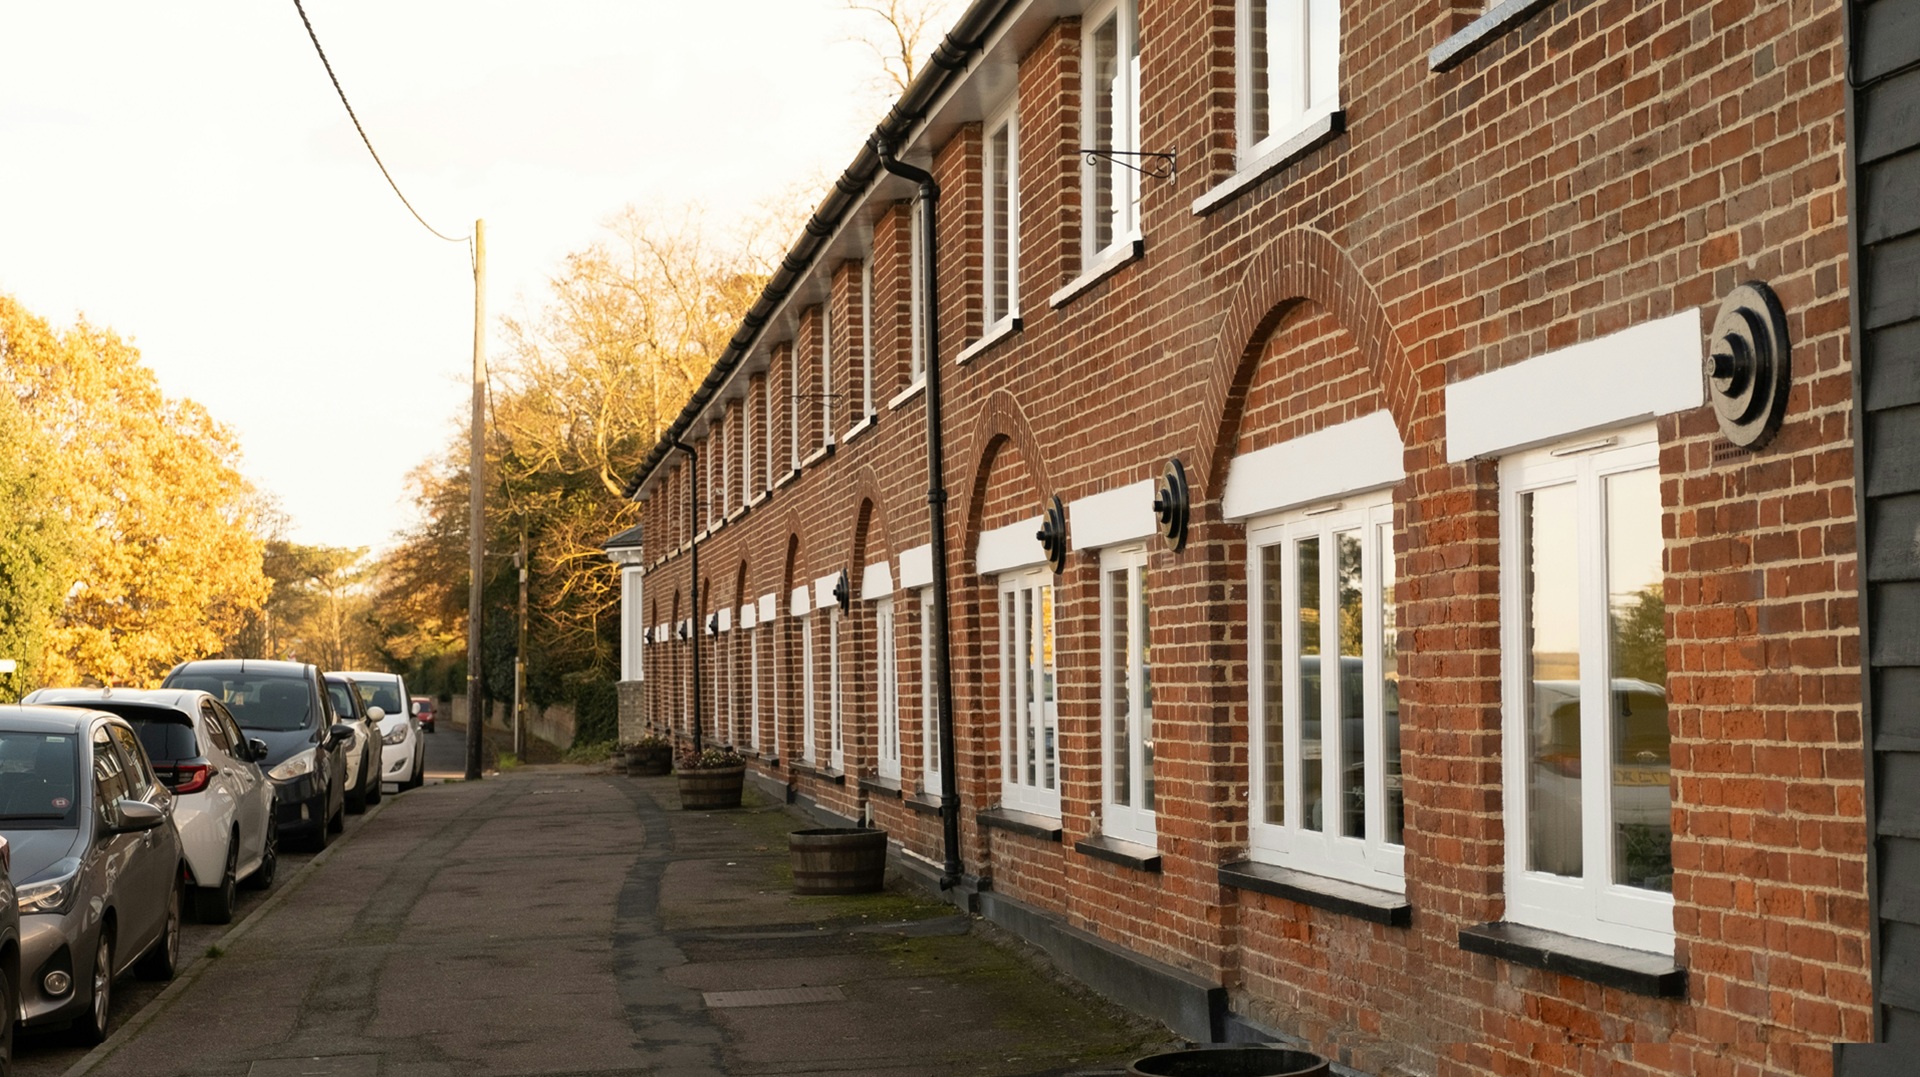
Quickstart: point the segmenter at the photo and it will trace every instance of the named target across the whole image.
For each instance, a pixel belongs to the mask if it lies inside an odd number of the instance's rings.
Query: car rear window
[[[75,827],[79,784],[77,738],[71,734],[52,734],[36,732],[0,731],[0,824],[30,828],[70,828]]]
[[[200,752],[192,730],[186,725],[175,721],[159,720],[133,715],[125,716],[136,733],[149,758],[157,762],[175,761],[199,756]]]
[[[396,715],[404,713],[404,709],[400,703],[396,684],[392,682],[362,681],[358,683],[361,696],[368,706],[378,706],[388,715]]]

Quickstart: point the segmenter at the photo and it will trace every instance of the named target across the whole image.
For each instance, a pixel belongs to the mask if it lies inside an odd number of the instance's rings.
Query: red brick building
[[[622,548],[630,626],[622,728],[692,729],[752,752],[757,779],[833,817],[874,820],[930,878],[958,859],[957,899],[1034,940],[1069,969],[1197,1039],[1291,1038],[1368,1073],[1826,1073],[1835,1041],[1875,1039],[1850,320],[1845,5],[1838,0],[1025,0],[977,0],[876,134],[905,175],[863,148],[636,481],[645,549]],[[938,581],[945,582],[953,733],[951,773],[939,764]],[[947,848],[940,814],[944,778],[954,783],[958,845]],[[929,483],[929,409],[937,402],[943,469]],[[944,552],[932,542],[929,488],[944,487]]]

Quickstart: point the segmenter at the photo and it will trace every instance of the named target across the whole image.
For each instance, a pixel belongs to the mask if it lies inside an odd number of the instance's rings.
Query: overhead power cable
[[[364,128],[358,119],[322,47],[300,0],[293,0],[295,6],[320,59],[351,121],[376,164],[398,198],[420,224],[439,239],[454,243],[469,243],[471,236],[453,237],[441,232],[426,221],[405,196],[379,156]]]

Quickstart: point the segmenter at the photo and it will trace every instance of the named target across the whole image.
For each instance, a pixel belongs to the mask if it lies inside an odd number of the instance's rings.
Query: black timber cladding
[[[1863,705],[1868,761],[1869,886],[1872,897],[1873,971],[1876,1039],[1897,1043],[1920,1043],[1920,4],[1910,0],[1848,0],[1848,185],[1850,202],[1857,493],[1862,560]],[[1882,1072],[1890,1056],[1853,1048],[1838,1052],[1838,1072],[1855,1077]]]

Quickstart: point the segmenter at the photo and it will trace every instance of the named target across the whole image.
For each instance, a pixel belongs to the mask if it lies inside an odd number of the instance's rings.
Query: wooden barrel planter
[[[809,895],[835,895],[877,892],[883,888],[889,837],[884,830],[864,828],[820,828],[789,832],[795,892]]]
[[[1132,1063],[1126,1073],[1140,1077],[1326,1077],[1331,1074],[1329,1059],[1307,1051],[1266,1047],[1228,1047],[1174,1051],[1142,1058]]]
[[[661,745],[656,747],[638,747],[630,749],[626,758],[626,773],[635,776],[662,776],[671,772],[672,750],[670,746]]]
[[[735,808],[741,805],[745,767],[739,766],[678,771],[678,786],[682,810],[705,810]]]

